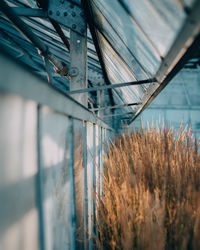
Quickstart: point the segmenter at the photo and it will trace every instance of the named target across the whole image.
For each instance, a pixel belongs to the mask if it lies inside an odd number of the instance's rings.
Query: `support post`
[[[70,91],[72,91],[80,89],[84,89],[88,87],[88,83],[87,78],[88,78],[87,73],[87,27],[86,22],[84,26],[85,28],[84,33],[80,34],[72,30],[70,30],[70,69],[69,74],[71,78],[70,83]],[[76,94],[72,97],[83,105],[87,107],[88,105],[88,94],[86,93]]]

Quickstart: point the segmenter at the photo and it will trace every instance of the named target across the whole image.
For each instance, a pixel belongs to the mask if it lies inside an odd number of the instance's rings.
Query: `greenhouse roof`
[[[88,92],[89,98],[89,108],[98,115],[100,110],[104,111],[101,118],[111,125],[114,120],[117,125],[125,120],[129,125],[168,83],[184,65],[191,69],[199,64],[200,52],[199,48],[200,34],[200,0],[169,0],[165,1],[155,0],[136,0],[132,1],[126,0],[87,0],[83,1],[51,0],[7,0],[0,3],[0,9],[3,13],[0,19],[0,44],[1,48],[28,65],[32,71],[36,72],[45,78],[49,76],[52,80],[52,84],[67,94],[73,95]],[[46,46],[53,57],[70,67],[70,29],[81,35],[84,31],[84,21],[87,21],[88,88],[75,90],[70,90],[70,78],[57,74],[52,65],[47,64],[46,67],[35,43],[18,31],[19,27],[15,15],[25,24],[25,28],[30,29],[42,45]],[[104,102],[98,103],[98,93],[105,89]],[[5,8],[4,3],[9,7],[9,11]]]

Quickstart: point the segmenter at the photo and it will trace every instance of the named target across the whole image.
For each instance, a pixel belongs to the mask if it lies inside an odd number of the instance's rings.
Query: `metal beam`
[[[12,7],[12,9],[15,13],[16,15],[21,16],[36,17],[47,18],[47,11],[42,10],[42,9],[26,8],[16,7]]]
[[[60,91],[54,87],[50,85],[39,76],[31,72],[29,68],[19,62],[8,55],[2,54],[0,52],[0,73],[1,77],[0,82],[0,92],[18,95],[26,99],[32,100],[39,104],[47,106],[55,111],[63,114],[81,120],[87,121],[98,125],[114,131],[106,124],[85,107],[69,96]]]
[[[113,109],[127,107],[139,105],[142,103],[130,103],[128,104],[123,104],[119,105],[109,106],[102,107],[91,109],[92,111],[96,111],[108,109]]]
[[[137,81],[129,82],[125,83],[121,83],[117,84],[107,85],[91,88],[75,90],[76,91],[71,91],[67,94],[74,94],[90,92],[94,91],[98,91],[102,90],[118,88],[123,87],[137,85],[146,84],[156,82],[156,79],[152,78],[154,79],[149,79]]]
[[[84,34],[80,35],[79,33],[75,32],[72,29],[70,32],[70,67],[69,74],[71,78],[70,81],[70,88],[71,92],[76,91],[76,89],[83,89],[87,88],[88,84],[88,79],[87,81],[88,76],[87,65],[87,26],[85,22],[85,26],[82,24],[83,27],[85,27]],[[88,103],[88,95],[86,92],[82,94],[74,95],[73,98],[74,98],[82,104],[87,107]]]
[[[165,104],[167,105],[151,105],[146,109],[159,110],[177,110],[192,111],[200,111],[200,106],[186,105],[187,106],[183,105],[169,105]]]

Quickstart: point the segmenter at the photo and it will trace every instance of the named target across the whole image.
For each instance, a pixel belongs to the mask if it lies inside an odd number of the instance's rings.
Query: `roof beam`
[[[156,82],[157,81],[153,78],[154,79],[149,79],[137,81],[123,83],[108,85],[101,86],[90,88],[85,89],[81,89],[69,92],[68,94],[75,94],[89,92],[97,91],[102,90],[114,89],[117,88],[129,86],[145,84]]]
[[[21,16],[36,17],[48,18],[47,17],[47,11],[42,10],[42,9],[26,8],[17,7],[13,7],[12,9],[15,13],[16,15]]]

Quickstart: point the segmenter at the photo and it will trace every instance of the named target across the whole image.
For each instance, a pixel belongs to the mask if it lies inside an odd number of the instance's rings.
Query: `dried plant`
[[[198,142],[192,136],[191,129],[183,131],[181,125],[179,133],[175,133],[172,128],[167,129],[163,126],[155,129],[153,123],[152,128],[143,129],[119,136],[110,146],[104,163],[103,186],[103,195],[96,194],[95,200],[97,211],[97,228],[99,236],[97,242],[98,249],[169,249],[200,249],[200,156],[198,150]]]

